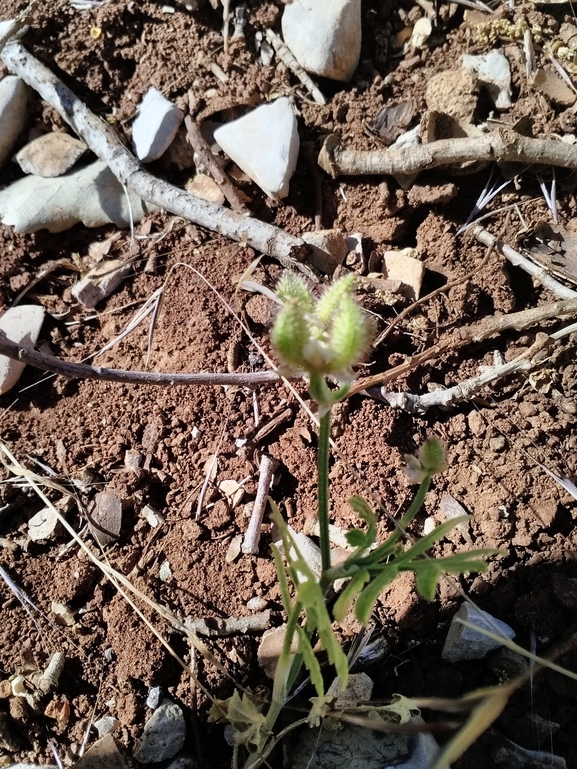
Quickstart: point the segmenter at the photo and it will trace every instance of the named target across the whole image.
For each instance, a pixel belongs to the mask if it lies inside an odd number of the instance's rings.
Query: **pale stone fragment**
[[[465,68],[472,69],[477,73],[479,84],[485,87],[497,110],[508,110],[512,105],[511,67],[507,58],[500,50],[493,49],[487,53],[480,55],[464,55],[462,60]],[[575,101],[575,93],[572,100]]]
[[[414,301],[419,298],[425,269],[423,262],[414,256],[416,253],[415,249],[408,248],[400,251],[386,251],[383,258],[383,274],[390,280],[401,280],[401,292],[405,294],[410,300]]]
[[[164,700],[145,724],[143,735],[138,742],[133,756],[136,760],[144,764],[160,762],[173,757],[182,749],[186,735],[186,725],[181,708],[175,703],[169,700]]]
[[[85,143],[67,134],[56,132],[52,132],[39,137],[23,147],[16,155],[15,159],[24,173],[37,175],[46,178],[57,177],[67,172],[87,152],[87,147]]]
[[[139,113],[133,124],[132,141],[135,153],[140,160],[145,163],[155,160],[162,156],[172,142],[184,117],[183,111],[167,99],[155,88],[150,88],[143,98],[139,108]]]
[[[196,196],[222,206],[225,201],[225,196],[221,189],[212,178],[204,174],[197,174],[188,181],[185,186],[187,191]]]
[[[488,652],[498,648],[502,645],[497,638],[493,639],[460,623],[460,618],[470,623],[497,636],[501,635],[508,639],[516,637],[514,631],[505,623],[493,617],[486,612],[477,609],[468,603],[464,603],[453,618],[442,652],[443,660],[450,662],[483,658]]]
[[[350,81],[358,65],[360,55],[362,35],[361,24],[361,0],[298,0],[298,2],[286,3],[282,18],[282,30],[284,41],[301,66],[309,72],[325,77],[344,82]]]
[[[0,318],[0,330],[4,332],[9,340],[28,348],[33,348],[38,339],[44,318],[45,312],[43,307],[35,305],[18,305],[7,310]],[[17,383],[25,367],[25,363],[13,360],[0,354],[0,394],[7,392]]]
[[[477,75],[470,69],[463,68],[459,70],[448,70],[432,75],[427,84],[425,96],[427,107],[430,111],[434,111],[446,114],[468,123],[472,123],[478,100],[477,87]]]
[[[329,230],[322,230],[307,232],[302,235],[302,239],[312,247],[311,264],[325,274],[332,275],[337,267],[343,264],[348,254],[348,246],[341,232],[335,229]]]
[[[18,137],[25,125],[28,111],[28,102],[30,90],[23,80],[13,75],[9,75],[0,80],[0,167],[4,164],[10,155]]]
[[[30,518],[28,522],[28,533],[32,541],[39,541],[49,539],[56,529],[59,522],[58,516],[55,510],[50,507],[46,507]]]
[[[114,292],[132,270],[131,264],[120,260],[111,260],[99,264],[93,269],[71,289],[71,295],[87,309],[92,309],[102,300]]]
[[[215,140],[228,156],[271,198],[285,198],[288,194],[290,180],[296,168],[300,143],[297,123],[289,98],[281,97],[273,102],[256,108],[242,117],[218,128],[214,133]]]

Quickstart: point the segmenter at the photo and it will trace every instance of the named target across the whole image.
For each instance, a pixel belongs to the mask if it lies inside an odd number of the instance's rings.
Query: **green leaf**
[[[271,547],[273,554],[278,580],[279,578],[279,584],[283,606],[288,615],[291,610],[291,601],[287,578],[286,577],[286,572],[280,551],[276,545],[272,543]]]
[[[336,602],[333,608],[333,615],[337,621],[342,621],[346,615],[350,605],[359,593],[364,585],[370,578],[368,570],[361,570],[354,575],[342,592]]]
[[[315,688],[318,698],[324,698],[324,684],[320,665],[305,631],[298,625],[296,629],[299,639],[299,651],[302,655],[305,665],[309,672],[312,684]]]
[[[363,549],[367,547],[367,532],[358,529],[347,531],[345,535],[347,541],[349,545],[356,548]]]
[[[400,571],[394,562],[383,567],[383,569],[361,593],[357,600],[355,612],[357,617],[362,624],[366,626],[370,618],[373,607],[379,595],[384,588],[393,581]]]
[[[376,528],[377,518],[370,506],[362,496],[356,495],[349,499],[349,504],[359,517],[367,523],[367,531],[363,532],[365,536],[364,542],[358,547],[370,547],[374,542],[376,538]],[[353,534],[353,531],[347,533],[347,541],[355,546],[349,538],[349,534]]]

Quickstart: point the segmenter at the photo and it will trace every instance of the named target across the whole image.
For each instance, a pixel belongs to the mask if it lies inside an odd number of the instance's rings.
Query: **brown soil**
[[[27,367],[17,389],[0,398],[2,439],[30,470],[74,485],[86,510],[102,489],[113,490],[124,504],[121,535],[107,550],[111,564],[151,597],[182,617],[246,617],[250,598],[262,597],[277,625],[283,618],[267,530],[258,555],[226,559],[231,540],[247,528],[246,504],[255,498],[260,455],[265,451],[281,462],[272,495],[297,531],[315,511],[315,431],[293,394],[280,385],[257,391],[259,427],[288,410],[282,422],[262,440],[256,440],[253,393],[229,388],[171,388],[62,380]],[[437,507],[443,491],[455,496],[472,516],[471,535],[475,546],[501,548],[483,576],[468,575],[459,581],[479,605],[514,628],[519,644],[545,655],[569,647],[557,660],[575,671],[575,595],[576,502],[542,468],[570,477],[577,475],[575,424],[577,381],[573,337],[549,364],[553,385],[545,394],[518,377],[482,391],[482,399],[418,419],[359,395],[339,409],[335,438],[341,457],[331,465],[333,522],[347,528],[355,522],[346,500],[359,491],[381,499],[384,511],[396,516],[412,493],[402,469],[403,454],[414,451],[427,435],[439,435],[447,444],[450,466],[431,491],[413,530],[419,535],[426,515],[442,520]],[[453,68],[462,51],[481,52],[459,10],[429,49],[399,57],[392,46],[402,25],[397,3],[370,1],[363,4],[364,40],[360,66],[351,85],[321,84],[330,98],[326,108],[306,103],[282,63],[264,69],[253,49],[254,32],[279,23],[281,2],[249,2],[246,42],[234,42],[228,57],[221,51],[220,16],[207,3],[191,13],[180,3],[168,14],[160,2],[123,0],[80,12],[63,0],[54,0],[33,23],[25,44],[58,73],[92,109],[123,126],[150,85],[185,105],[187,92],[196,111],[228,119],[245,105],[278,94],[291,94],[298,109],[301,140],[316,143],[331,131],[359,149],[382,146],[366,128],[388,101],[412,95],[418,115],[425,111],[424,88],[433,73]],[[189,711],[194,704],[190,680],[124,600],[65,534],[38,544],[27,539],[27,521],[43,504],[5,470],[0,488],[0,564],[42,612],[30,615],[1,581],[0,678],[9,679],[31,657],[41,669],[56,649],[67,659],[54,699],[68,698],[71,715],[67,725],[19,709],[0,684],[0,715],[5,714],[18,745],[2,759],[52,762],[46,730],[61,755],[74,756],[90,718],[112,713],[122,724],[115,736],[130,751],[150,712],[145,705],[149,688],[158,684]],[[136,228],[139,233],[160,237],[139,240],[134,275],[94,313],[79,311],[70,296],[71,272],[55,271],[27,296],[49,310],[39,346],[66,360],[78,361],[95,353],[125,327],[137,307],[166,281],[167,289],[152,343],[149,369],[167,372],[257,370],[265,365],[214,291],[243,312],[257,340],[268,350],[265,303],[235,291],[238,280],[256,255],[253,251],[157,211]],[[475,268],[485,251],[470,238],[455,236],[487,179],[487,170],[469,177],[431,174],[411,200],[381,179],[323,178],[323,225],[363,234],[371,268],[390,246],[416,246],[427,269],[423,294]],[[488,661],[448,665],[439,657],[449,621],[461,600],[453,587],[443,584],[434,604],[419,599],[409,578],[396,581],[378,601],[375,619],[388,644],[389,654],[371,672],[381,699],[394,694],[452,696],[498,682],[498,666]],[[362,373],[380,372],[433,342],[437,331],[466,325],[489,314],[523,309],[553,298],[494,254],[481,274],[420,308],[370,359]],[[549,736],[539,745],[530,725],[535,714],[557,725],[551,748],[576,768],[576,682],[546,671],[514,696],[495,728],[526,747],[551,749]],[[0,305],[3,310],[47,261],[87,253],[88,245],[115,232],[111,227],[91,232],[80,226],[61,234],[19,235],[3,226],[0,267]],[[533,342],[535,330],[468,347],[416,370],[394,387],[422,393],[436,385],[451,386],[492,364],[495,350],[511,358]],[[314,228],[315,202],[310,167],[302,155],[287,200],[270,202],[253,184],[241,182],[253,214],[296,234]],[[500,40],[514,70],[514,106],[504,117],[509,124],[530,113],[536,136],[560,131],[557,111],[527,89],[519,44]],[[239,684],[268,693],[271,686],[256,663],[257,635],[209,641],[210,648]],[[144,369],[149,328],[144,324],[96,360],[100,366]],[[534,180],[524,176],[514,199],[523,204],[529,222],[551,217]],[[230,696],[233,684],[202,661],[198,677],[214,696]],[[229,761],[221,727],[210,729],[204,746],[218,766]],[[244,501],[232,510],[217,485],[226,480],[246,481]],[[495,766],[482,740],[458,764],[463,767]],[[51,602],[67,603],[77,614],[72,628],[55,625]],[[490,226],[511,244],[522,225],[498,215]],[[64,125],[53,109],[38,107],[33,120],[44,131]],[[280,273],[278,264],[264,258],[254,278],[272,287]],[[153,619],[178,654],[190,660],[183,638],[157,618]],[[561,221],[567,225],[577,206],[572,188],[558,195]],[[382,329],[394,313],[375,296],[364,299]],[[215,451],[219,460],[197,521],[198,494]],[[431,190],[451,181],[459,192],[451,202],[437,202]],[[437,547],[436,555],[449,554],[469,546],[457,534]],[[207,53],[227,72],[225,85],[199,62]],[[154,171],[182,185],[188,176],[159,161]],[[153,529],[140,512],[148,505],[163,515],[163,525]],[[116,244],[118,255],[135,255],[126,232]],[[2,19],[22,9],[19,0],[3,0]],[[553,16],[528,9],[530,19],[546,28]],[[79,531],[84,523],[75,506],[67,519]],[[140,468],[126,469],[127,451],[140,457]],[[168,563],[173,576],[162,582],[159,566]],[[143,270],[152,254],[156,260],[153,272]],[[206,701],[200,696],[200,719],[206,718]],[[214,288],[210,289],[187,265],[199,271]],[[5,182],[16,174],[12,166],[2,173]],[[342,631],[351,637],[358,628],[353,623]],[[390,191],[400,207],[391,211]],[[383,512],[381,534],[389,527]]]

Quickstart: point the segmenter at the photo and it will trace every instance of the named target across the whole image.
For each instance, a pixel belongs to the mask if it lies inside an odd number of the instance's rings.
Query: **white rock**
[[[141,763],[156,763],[173,757],[182,749],[186,735],[186,725],[181,708],[175,703],[169,700],[164,700],[162,704],[158,707],[145,725],[143,734],[137,744],[134,754],[134,758]]]
[[[71,295],[85,307],[89,309],[93,308],[102,300],[114,292],[132,270],[131,264],[120,260],[111,260],[101,263],[94,268],[71,289]]]
[[[490,651],[498,648],[503,644],[461,624],[458,620],[462,619],[496,635],[502,635],[507,638],[511,639],[515,637],[515,632],[506,623],[494,618],[486,612],[478,610],[467,603],[464,603],[453,618],[442,652],[442,659],[451,662],[474,659],[481,659]]]
[[[46,507],[30,518],[28,522],[28,533],[32,541],[40,541],[50,538],[57,527],[59,522],[58,516],[55,510],[50,507]]]
[[[332,275],[337,267],[343,263],[347,256],[349,250],[346,242],[342,234],[339,230],[331,229],[333,230],[322,230],[307,232],[302,235],[302,239],[312,247],[311,264],[325,274]]]
[[[288,194],[290,180],[296,168],[300,144],[297,123],[289,99],[282,97],[270,103],[259,107],[240,118],[217,129],[214,133],[215,140],[228,156],[271,198],[285,198]]]
[[[411,248],[407,248],[399,251],[386,251],[383,258],[383,275],[390,280],[401,280],[401,290],[409,299],[413,301],[419,298],[425,268],[423,263],[417,258],[415,258],[416,250]]]
[[[282,20],[282,34],[285,42],[301,66],[309,72],[332,79],[346,82],[350,81],[359,62],[361,46],[361,0],[300,0],[285,4]]]
[[[41,329],[45,312],[43,307],[34,305],[20,305],[9,309],[0,317],[0,330],[4,331],[9,340],[29,348],[34,347]],[[0,394],[7,392],[17,383],[25,367],[23,362],[13,360],[4,356],[0,355]]]
[[[94,722],[94,726],[98,733],[99,737],[102,737],[115,731],[120,727],[121,723],[118,719],[112,716],[105,716]]]
[[[158,159],[168,148],[173,140],[184,117],[183,111],[167,99],[155,88],[150,88],[143,98],[139,108],[139,113],[133,124],[132,141],[137,157],[144,163]]]
[[[87,151],[87,144],[67,134],[56,132],[51,132],[34,140],[21,149],[16,155],[15,159],[25,173],[37,175],[46,178],[57,177],[67,172]]]
[[[10,155],[18,137],[26,122],[29,90],[24,81],[15,76],[10,75],[3,78],[0,82],[0,167]]]
[[[496,109],[503,110],[509,109],[512,105],[511,71],[509,61],[501,51],[494,49],[483,55],[463,55],[463,66],[476,72],[478,76],[479,83],[485,87],[494,103]]]

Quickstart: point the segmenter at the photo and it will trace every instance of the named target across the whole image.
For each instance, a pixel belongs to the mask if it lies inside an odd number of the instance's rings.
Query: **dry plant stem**
[[[256,497],[248,527],[246,531],[242,547],[242,552],[246,554],[258,554],[262,524],[267,501],[268,493],[272,483],[274,472],[279,462],[264,453],[261,458],[259,470],[259,479]]]
[[[441,140],[430,143],[396,149],[362,151],[342,146],[338,137],[332,134],[325,140],[317,161],[325,171],[334,177],[341,175],[385,175],[405,177],[440,166],[475,161],[498,162],[516,162],[530,165],[535,164],[577,169],[577,147],[559,141],[524,137],[507,128],[502,128],[481,138],[464,138]]]
[[[475,225],[470,228],[471,232],[478,241],[485,245],[493,248],[503,255],[510,263],[521,268],[557,296],[562,299],[568,299],[577,297],[577,292],[569,288],[558,281],[543,267],[536,264],[526,257],[498,239],[484,228],[479,225]]]
[[[509,330],[521,331],[553,318],[557,319],[574,317],[577,313],[577,297],[567,300],[550,303],[524,311],[497,316],[490,316],[475,324],[460,329],[441,339],[437,343],[420,353],[408,358],[406,362],[379,374],[359,379],[353,383],[349,391],[349,396],[363,391],[369,388],[384,385],[411,371],[419,365],[429,361],[441,354],[450,350],[456,350],[468,344],[482,341],[493,335]]]
[[[502,365],[491,367],[482,373],[450,388],[420,395],[404,392],[388,392],[381,388],[369,391],[370,395],[384,401],[394,408],[400,409],[412,414],[424,414],[429,408],[436,407],[446,408],[471,398],[483,387],[511,374],[530,371],[542,362],[553,342],[552,338],[545,334],[539,334],[535,343],[522,354],[513,360]]]
[[[221,619],[216,617],[195,619],[186,618],[183,623],[185,627],[202,636],[213,637],[222,637],[237,634],[245,634],[249,632],[261,632],[269,628],[271,623],[271,613],[269,609],[265,611],[245,617]]]
[[[189,374],[118,370],[78,363],[69,363],[21,346],[7,339],[4,332],[0,330],[0,354],[15,360],[21,361],[36,368],[64,376],[68,378],[93,379],[107,381],[165,386],[190,385],[231,385],[241,387],[251,387],[281,381],[280,377],[273,371],[250,373],[226,373],[213,374],[207,373]]]
[[[228,177],[221,168],[215,158],[208,144],[202,135],[200,129],[190,116],[186,116],[184,121],[189,141],[191,145],[199,157],[203,165],[209,170],[210,174],[225,196],[234,211],[242,215],[248,214],[248,209],[241,200],[236,189]]]
[[[59,78],[33,56],[16,40],[9,40],[2,53],[2,59],[10,71],[21,78],[55,109],[96,155],[105,162],[121,184],[129,186],[139,197],[198,225],[249,246],[276,259],[285,267],[301,271],[316,281],[314,274],[308,266],[301,263],[309,254],[309,247],[301,240],[274,226],[250,217],[244,217],[225,208],[192,195],[155,177],[143,168],[136,158],[124,145],[112,127],[89,110]]]
[[[268,41],[274,48],[280,60],[301,82],[309,92],[316,104],[323,106],[327,104],[326,99],[318,87],[298,62],[288,47],[284,42],[280,36],[275,33],[272,29],[267,29],[265,34]]]

